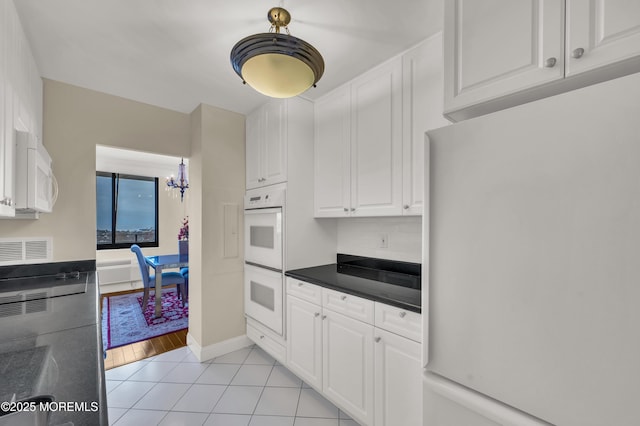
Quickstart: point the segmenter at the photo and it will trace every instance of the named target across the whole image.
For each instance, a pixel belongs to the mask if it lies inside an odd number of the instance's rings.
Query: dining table
[[[160,297],[162,289],[162,271],[166,269],[180,268],[188,266],[188,253],[186,254],[173,254],[149,256],[145,256],[145,263],[155,271],[155,317],[158,318],[162,316],[162,308],[161,297]],[[148,288],[144,290],[148,292]]]

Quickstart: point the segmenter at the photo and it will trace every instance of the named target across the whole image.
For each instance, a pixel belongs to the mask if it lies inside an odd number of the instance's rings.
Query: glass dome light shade
[[[236,73],[248,84],[259,92],[274,98],[286,98],[298,95],[317,83],[324,71],[324,62],[322,57],[316,49],[305,41],[289,35],[274,33],[262,33],[247,37],[236,44],[231,51],[231,62]]]

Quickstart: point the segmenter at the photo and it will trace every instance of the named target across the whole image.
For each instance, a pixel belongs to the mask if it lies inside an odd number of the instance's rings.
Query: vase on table
[[[179,255],[182,256],[188,255],[189,251],[188,240],[179,240],[178,242],[179,246],[178,249]]]

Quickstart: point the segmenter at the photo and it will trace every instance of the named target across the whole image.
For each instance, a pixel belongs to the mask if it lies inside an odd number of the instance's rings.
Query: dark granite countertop
[[[25,277],[13,268],[0,270],[0,318],[0,401],[10,401],[14,394],[16,401],[39,395],[53,395],[55,402],[76,403],[76,409],[50,412],[49,425],[108,425],[99,304],[99,292],[95,272],[81,266],[70,270],[82,270],[81,274],[68,277],[55,277],[62,269],[51,268],[50,264],[40,269],[36,265],[29,268],[31,274],[43,273],[50,274],[47,278]],[[28,302],[10,302],[11,297],[27,298]]]
[[[394,306],[411,311],[421,313],[421,305],[420,265],[403,262],[397,262],[361,257],[338,254],[338,263],[286,271],[285,275],[290,277],[335,290]]]

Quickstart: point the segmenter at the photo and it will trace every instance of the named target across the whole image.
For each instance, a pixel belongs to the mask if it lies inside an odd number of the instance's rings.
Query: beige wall
[[[245,119],[242,115],[202,104],[192,114],[192,150],[190,158],[190,187],[202,197],[192,197],[189,201],[190,220],[194,229],[198,229],[202,232],[194,232],[190,238],[190,314],[189,333],[202,348],[246,333],[243,313],[243,265],[242,236],[243,198],[245,190]],[[224,217],[225,205],[237,208],[235,218],[227,217],[226,223]],[[225,230],[228,237],[225,244]],[[233,227],[234,219],[238,226]]]
[[[52,213],[42,214],[38,220],[0,220],[0,236],[5,237],[20,237],[33,236],[53,238],[53,261],[92,259],[96,258],[95,165],[95,146],[98,144],[178,156],[188,156],[190,151],[190,119],[189,115],[45,79],[44,84],[44,119],[43,142],[53,160],[53,170],[59,184],[59,197]]]
[[[224,203],[238,204],[238,242],[242,241],[242,207],[245,183],[244,116],[202,104],[191,115],[160,108],[50,80],[44,80],[44,143],[52,158],[54,172],[59,183],[60,195],[52,213],[42,214],[40,220],[0,220],[0,237],[53,236],[53,261],[92,259],[96,258],[95,163],[96,144],[190,158],[190,187],[187,208],[190,218],[190,335],[202,347],[244,334],[242,244],[236,257],[224,258],[222,236],[224,229],[221,212]],[[162,247],[154,251],[175,252],[178,222],[174,230],[168,229],[160,235]],[[169,200],[161,193],[161,209]],[[100,254],[106,258],[123,256],[117,255]]]

